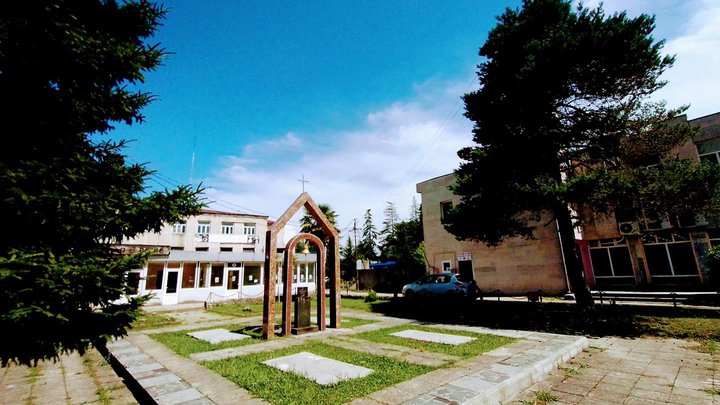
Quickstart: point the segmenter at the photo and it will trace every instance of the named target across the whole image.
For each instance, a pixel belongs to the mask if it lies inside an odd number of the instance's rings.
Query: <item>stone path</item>
[[[403,324],[412,324],[411,320],[355,313],[350,316],[378,321],[352,329],[329,329],[323,332],[296,336],[234,348],[194,354],[188,359],[180,357],[141,332],[131,334],[128,338],[109,346],[112,353],[119,353],[117,359],[149,394],[159,404],[189,404],[264,403],[229,381],[197,364],[201,361],[214,360],[289,347],[317,339],[329,344],[417,363],[442,367],[434,371],[357,400],[353,404],[449,404],[494,403],[507,400],[520,391],[541,379],[558,365],[578,354],[587,344],[587,339],[583,337],[506,330],[502,331],[477,327],[425,324],[446,329],[451,334],[453,329],[513,337],[521,339],[508,346],[469,360],[460,360],[456,357],[387,344],[381,344],[354,338],[352,334]],[[143,362],[153,369],[149,371],[141,367]]]
[[[0,404],[5,405],[28,404],[101,404],[122,405],[138,403],[132,394],[110,366],[97,351],[92,350],[81,357],[77,353],[61,356],[57,362],[47,361],[39,363],[37,367],[33,368],[15,365],[0,368]]]
[[[550,393],[561,404],[681,404],[685,405],[720,404],[720,359],[693,349],[698,344],[676,339],[638,339],[600,338],[590,340],[590,347],[574,359],[557,370],[544,380],[538,382],[518,395],[517,399],[531,404],[539,392]]]

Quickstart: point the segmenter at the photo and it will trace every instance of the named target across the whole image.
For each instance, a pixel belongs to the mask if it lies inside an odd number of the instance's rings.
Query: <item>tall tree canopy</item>
[[[580,5],[574,11],[570,2],[561,0],[525,0],[521,9],[506,9],[479,52],[486,60],[478,66],[479,90],[465,95],[465,116],[474,122],[474,146],[459,151],[462,162],[456,173],[456,184],[451,188],[462,200],[446,220],[446,228],[457,237],[496,245],[511,237],[532,237],[535,228],[555,221],[539,221],[543,212],[551,214],[558,223],[572,289],[579,304],[591,306],[592,300],[582,275],[582,266],[575,247],[573,228],[582,219],[571,214],[589,207],[597,214],[612,214],[618,207],[633,208],[637,216],[643,208],[652,207],[658,215],[679,210],[713,211],[720,200],[718,168],[666,156],[671,149],[686,142],[692,135],[692,129],[672,120],[684,109],[666,109],[664,103],[650,102],[647,97],[665,84],[658,78],[674,61],[673,57],[660,55],[663,43],[652,38],[654,18],[645,14],[632,19],[623,12],[607,16],[601,7],[591,10]],[[647,167],[647,162],[660,163],[660,158],[667,158],[660,166]]]
[[[116,302],[125,295],[127,271],[141,265],[144,255],[121,256],[112,248],[112,244],[146,231],[159,231],[162,225],[196,213],[200,208],[199,191],[186,186],[163,192],[147,192],[143,182],[152,173],[142,165],[128,163],[121,151],[125,143],[101,139],[117,123],[129,124],[142,121],[141,109],[151,101],[151,95],[130,89],[144,80],[144,73],[157,67],[164,53],[157,45],[147,44],[164,14],[164,9],[143,0],[135,2],[46,0],[42,1],[10,1],[0,4],[0,93],[5,101],[0,116],[4,136],[16,146],[0,148],[0,214],[8,231],[0,234],[0,335],[0,361],[30,362],[74,350],[84,351],[90,345],[102,345],[108,337],[122,336],[137,315],[141,302],[134,298],[123,304]]]
[[[379,257],[377,251],[379,234],[373,222],[371,209],[367,209],[364,215],[364,221],[362,231],[362,237],[361,241],[358,245],[358,251],[361,257],[367,260],[375,260]]]

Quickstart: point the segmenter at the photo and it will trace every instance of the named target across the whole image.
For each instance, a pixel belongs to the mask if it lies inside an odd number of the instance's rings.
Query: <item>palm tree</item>
[[[313,234],[323,241],[324,244],[327,244],[329,236],[328,234],[327,236],[318,223],[306,209],[304,215],[300,220],[301,232]],[[337,214],[331,207],[329,204],[318,204],[319,208],[333,227],[335,227]],[[313,245],[309,248],[313,251]],[[336,228],[337,231],[340,231]]]

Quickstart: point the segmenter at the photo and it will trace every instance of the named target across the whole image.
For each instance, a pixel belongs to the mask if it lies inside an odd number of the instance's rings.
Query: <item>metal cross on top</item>
[[[306,183],[310,182],[304,179],[304,174],[303,174],[301,179],[296,180],[302,183],[302,188],[303,194],[305,191],[305,187],[304,189],[305,183]]]

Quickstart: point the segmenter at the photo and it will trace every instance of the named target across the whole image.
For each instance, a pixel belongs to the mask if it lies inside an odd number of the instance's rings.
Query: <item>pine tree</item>
[[[562,0],[524,0],[520,10],[507,9],[479,52],[487,60],[479,65],[480,90],[464,95],[466,117],[474,122],[474,146],[458,151],[462,161],[452,190],[462,199],[446,220],[446,229],[461,239],[481,241],[492,247],[512,237],[532,237],[536,227],[554,224],[554,220],[538,222],[543,214],[549,214],[558,224],[572,290],[580,306],[592,306],[592,298],[584,281],[582,264],[574,242],[574,227],[593,218],[575,216],[573,212],[593,211],[598,215],[611,215],[617,208],[632,209],[637,216],[646,208],[657,214],[675,214],[681,212],[717,212],[720,194],[720,173],[717,167],[667,157],[668,151],[688,141],[694,130],[673,120],[684,108],[666,109],[664,103],[649,102],[647,97],[665,84],[658,77],[675,62],[672,57],[661,55],[663,41],[653,40],[654,18],[646,15],[632,18],[623,13],[606,16],[602,8],[588,9],[580,5],[574,12],[571,2]],[[649,168],[650,160],[660,164]]]
[[[129,90],[144,81],[143,74],[157,67],[164,54],[158,45],[147,44],[166,11],[144,0],[135,2],[46,0],[3,2],[0,8],[0,93],[6,101],[0,113],[5,139],[12,139],[14,147],[0,148],[0,215],[8,231],[0,236],[0,363],[12,361],[28,364],[69,351],[84,352],[90,345],[102,346],[108,338],[123,336],[138,314],[143,300],[131,298],[125,304],[120,301],[127,292],[126,278],[128,271],[142,265],[145,255],[122,256],[112,245],[146,231],[159,231],[164,223],[171,223],[200,211],[199,190],[184,186],[172,190],[149,192],[144,181],[153,173],[141,165],[128,163],[122,152],[125,142],[102,139],[118,123],[138,123],[144,120],[140,110],[152,100],[151,94]]]
[[[364,215],[364,222],[362,232],[362,238],[360,244],[359,242],[358,250],[364,259],[371,260],[375,260],[378,258],[377,249],[377,245],[378,233],[373,222],[371,210],[369,208]]]

